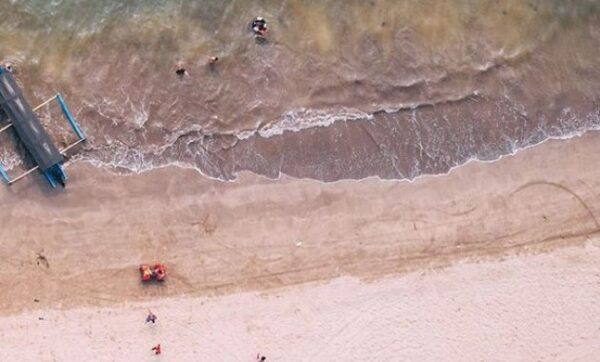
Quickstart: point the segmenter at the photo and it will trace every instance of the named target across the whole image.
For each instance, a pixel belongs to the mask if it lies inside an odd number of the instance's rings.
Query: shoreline
[[[192,170],[162,169],[125,177],[116,176],[89,165],[77,164],[69,168],[71,182],[65,191],[49,190],[42,179],[35,176],[0,192],[5,207],[0,210],[0,218],[12,227],[1,230],[0,256],[4,261],[0,282],[8,293],[0,301],[0,314],[13,314],[27,308],[72,307],[90,305],[107,306],[124,302],[179,295],[220,295],[252,290],[264,290],[348,276],[371,280],[386,276],[453,264],[461,260],[490,260],[512,254],[544,252],[565,246],[581,245],[599,233],[600,228],[595,216],[600,210],[600,199],[594,190],[599,188],[600,172],[591,167],[600,151],[600,133],[589,133],[579,138],[548,142],[491,163],[469,163],[442,177],[421,178],[413,182],[368,180],[336,182],[332,184],[286,178],[275,181],[244,173],[237,182],[227,183],[205,179]],[[169,269],[169,281],[161,288],[145,288],[138,283],[137,267],[141,262],[165,262]],[[50,264],[47,270],[36,263],[36,253],[44,254]]]
[[[548,142],[565,141],[581,138],[591,133],[595,133],[600,132],[600,128],[589,128],[591,129],[582,130],[560,136],[550,136],[537,143],[523,146],[510,153],[500,155],[493,159],[486,160],[473,157],[458,165],[451,167],[448,171],[440,173],[424,173],[412,178],[389,179],[374,175],[356,179],[352,178],[344,178],[331,181],[327,181],[306,177],[298,177],[279,172],[279,177],[273,178],[266,175],[255,173],[252,171],[239,171],[237,179],[223,179],[213,176],[208,175],[196,166],[188,165],[178,161],[148,169],[137,170],[133,170],[123,166],[112,166],[97,160],[88,159],[76,160],[77,163],[86,164],[103,171],[116,175],[125,177],[139,175],[156,170],[172,168],[184,170],[190,170],[211,181],[218,181],[226,183],[234,183],[239,181],[240,175],[250,175],[259,179],[263,179],[269,181],[277,181],[284,179],[299,181],[310,181],[325,184],[335,184],[339,182],[357,182],[368,181],[391,182],[395,183],[402,182],[414,183],[423,178],[440,177],[444,177],[451,174],[456,170],[471,163],[491,164],[506,158],[512,157],[526,150],[540,146]],[[126,170],[120,173],[119,169]]]
[[[90,164],[97,168],[121,175],[140,174],[158,169],[173,167],[193,170],[208,179],[222,181],[237,181],[240,174],[248,173],[271,180],[278,180],[282,177],[298,180],[311,180],[326,183],[334,183],[340,181],[356,181],[373,179],[395,181],[407,181],[412,182],[422,177],[447,175],[457,168],[462,167],[472,162],[478,162],[485,163],[498,161],[505,157],[513,156],[532,147],[536,147],[550,141],[565,140],[582,137],[586,134],[600,131],[598,124],[598,116],[595,111],[584,117],[587,126],[580,125],[562,134],[546,133],[543,137],[531,136],[532,142],[520,144],[516,139],[509,149],[500,149],[491,157],[476,153],[465,159],[453,161],[454,166],[446,165],[436,171],[428,170],[420,170],[415,175],[399,173],[394,176],[382,176],[379,169],[365,175],[355,177],[349,176],[342,176],[329,180],[311,176],[298,176],[283,169],[283,162],[280,166],[278,171],[273,170],[269,171],[243,167],[238,170],[235,165],[222,164],[217,167],[221,169],[230,169],[226,175],[210,174],[206,164],[193,157],[182,160],[173,160],[157,166],[153,164],[153,157],[158,157],[176,143],[161,146],[161,152],[157,155],[152,152],[146,153],[140,150],[135,151],[143,158],[150,157],[152,166],[147,166],[143,161],[141,165],[131,164],[122,161],[106,162],[89,156],[76,161]],[[296,137],[304,135],[311,138],[310,131],[317,135],[319,129],[328,129],[326,127],[318,125],[295,131],[286,131],[275,136],[281,141],[288,137]],[[269,142],[270,137],[264,137],[260,135],[256,131],[253,135],[240,138],[233,134],[219,134],[215,137],[233,137],[239,142],[250,142],[251,138],[256,137],[251,142],[258,143]],[[346,125],[355,125],[356,120],[337,121],[327,126],[340,126],[337,122]],[[251,147],[244,150],[252,154],[255,150]],[[187,132],[201,132],[201,129],[192,129]],[[122,154],[123,158],[128,158]],[[232,147],[236,147],[235,143]]]

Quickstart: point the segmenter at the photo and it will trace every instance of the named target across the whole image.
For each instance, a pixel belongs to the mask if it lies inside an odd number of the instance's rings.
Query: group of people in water
[[[254,35],[257,40],[264,40],[268,31],[267,22],[264,18],[259,16],[254,19],[251,24],[251,28]],[[183,61],[179,60],[175,65],[175,72],[177,76],[182,77],[188,74]],[[219,60],[219,56],[211,56],[208,61],[209,66],[215,66]],[[11,63],[7,62],[3,65],[7,70],[12,71],[13,67]]]
[[[268,29],[267,22],[264,18],[259,16],[254,19],[251,24],[251,28],[254,35],[257,40],[265,40]],[[175,66],[175,72],[177,76],[182,77],[188,74],[183,61],[179,60]],[[219,56],[211,56],[208,61],[208,64],[212,67],[216,65],[219,60]]]

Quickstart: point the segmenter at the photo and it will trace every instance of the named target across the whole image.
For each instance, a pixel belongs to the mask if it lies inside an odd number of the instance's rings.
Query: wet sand
[[[598,234],[600,171],[595,165],[600,153],[600,133],[590,133],[581,138],[549,142],[493,163],[472,162],[446,176],[421,178],[413,183],[372,179],[325,184],[310,180],[283,179],[274,181],[247,174],[236,182],[211,181],[191,170],[167,168],[132,176],[116,176],[104,170],[80,163],[69,168],[71,179],[66,191],[48,190],[41,177],[35,176],[13,187],[0,189],[0,218],[5,226],[0,231],[0,286],[3,290],[0,311],[6,314],[33,308],[67,308],[86,305],[107,305],[166,296],[226,294],[239,291],[262,290],[346,276],[368,279],[450,264],[462,259],[487,260],[510,254],[546,252],[559,247],[579,245]],[[163,261],[169,268],[169,281],[161,286],[140,286],[137,268],[141,262]],[[38,260],[38,253],[46,257],[48,265]]]

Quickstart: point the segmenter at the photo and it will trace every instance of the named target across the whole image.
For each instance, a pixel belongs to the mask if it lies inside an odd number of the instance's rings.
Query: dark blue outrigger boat
[[[65,161],[66,152],[86,139],[85,135],[71,113],[62,95],[58,94],[40,105],[32,109],[24,97],[20,88],[11,72],[4,67],[0,66],[0,121],[4,120],[9,123],[0,128],[0,134],[12,127],[37,165],[22,174],[11,179],[5,169],[0,164],[0,175],[6,183],[10,185],[38,169],[44,174],[51,186],[55,187],[59,184],[63,186],[68,178],[62,166]],[[34,111],[55,100],[58,102],[63,114],[71,126],[78,140],[59,151],[41,124]]]

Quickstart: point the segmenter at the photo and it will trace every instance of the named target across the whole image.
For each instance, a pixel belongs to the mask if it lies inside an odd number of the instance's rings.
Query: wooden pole
[[[75,142],[70,145],[69,145],[59,152],[61,152],[63,154],[67,153],[66,152],[84,141],[86,140],[84,139],[79,139],[79,140]]]
[[[0,129],[0,133],[3,132],[12,126],[12,123],[9,124]]]
[[[33,109],[34,112],[56,99],[58,95],[55,95],[55,96],[47,100],[41,104],[37,106]]]
[[[39,168],[39,165],[37,165],[24,173],[15,178],[11,180],[9,184],[12,184],[18,181],[31,173],[35,171]]]

